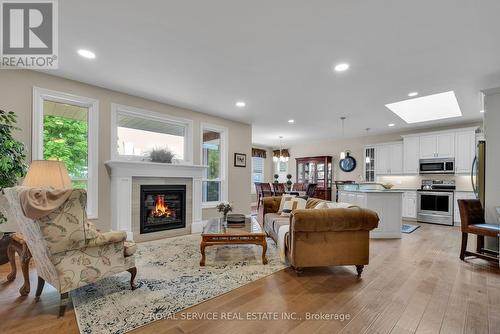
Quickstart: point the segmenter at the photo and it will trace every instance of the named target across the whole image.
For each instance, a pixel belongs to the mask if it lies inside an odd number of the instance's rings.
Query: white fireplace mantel
[[[111,160],[104,163],[110,171],[111,179],[111,225],[113,230],[123,230],[127,232],[128,238],[133,239],[132,226],[132,178],[137,177],[179,178],[187,178],[192,179],[193,184],[192,205],[192,215],[193,219],[191,231],[193,233],[201,232],[203,227],[202,218],[202,179],[207,166],[186,164],[174,164],[158,163],[138,161],[129,161]]]

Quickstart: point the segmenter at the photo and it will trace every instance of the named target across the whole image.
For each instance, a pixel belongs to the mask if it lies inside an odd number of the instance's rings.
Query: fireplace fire
[[[141,212],[140,233],[147,233],[186,227],[185,220],[186,185],[141,185]]]

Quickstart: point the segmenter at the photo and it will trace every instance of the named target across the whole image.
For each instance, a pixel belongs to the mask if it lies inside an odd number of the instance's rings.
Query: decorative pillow
[[[328,208],[327,203],[328,202],[320,202],[313,208],[316,209],[326,209]]]
[[[284,205],[283,209],[281,213],[281,216],[288,217],[290,216],[292,211],[298,209],[305,209],[306,205],[306,201],[302,198],[294,198],[290,200],[285,202]]]
[[[295,198],[295,195],[287,194],[283,194],[281,199],[280,206],[278,211],[278,215],[279,213],[280,215],[283,210],[284,206],[287,201],[290,201]]]

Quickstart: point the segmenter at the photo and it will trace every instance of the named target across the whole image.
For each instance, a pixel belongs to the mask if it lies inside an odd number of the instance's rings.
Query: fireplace
[[[140,185],[140,232],[141,234],[161,231],[182,228],[186,227],[186,185]]]

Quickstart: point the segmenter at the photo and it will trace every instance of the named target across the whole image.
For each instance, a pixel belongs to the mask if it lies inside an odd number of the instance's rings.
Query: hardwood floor
[[[496,333],[500,333],[500,269],[483,260],[473,259],[463,262],[459,261],[460,235],[458,228],[424,224],[411,234],[404,234],[402,240],[371,240],[371,263],[366,266],[361,279],[356,278],[354,267],[319,268],[305,271],[299,278],[289,268],[179,313],[176,320],[170,319],[157,321],[138,329],[133,333],[260,333]],[[29,297],[20,297],[18,291],[23,282],[20,276],[13,283],[7,283],[5,278],[10,269],[8,265],[2,265],[0,271],[0,333],[78,333],[78,328],[71,303],[64,318],[57,319],[58,293],[47,284],[39,303],[34,303],[34,291],[36,287],[36,271],[30,270],[31,290]],[[221,316],[225,314],[239,314],[245,318],[248,312],[288,312],[295,312],[296,320],[189,320],[185,317],[202,316],[204,312]],[[349,320],[305,320],[306,312],[317,314],[340,314],[349,315]]]

